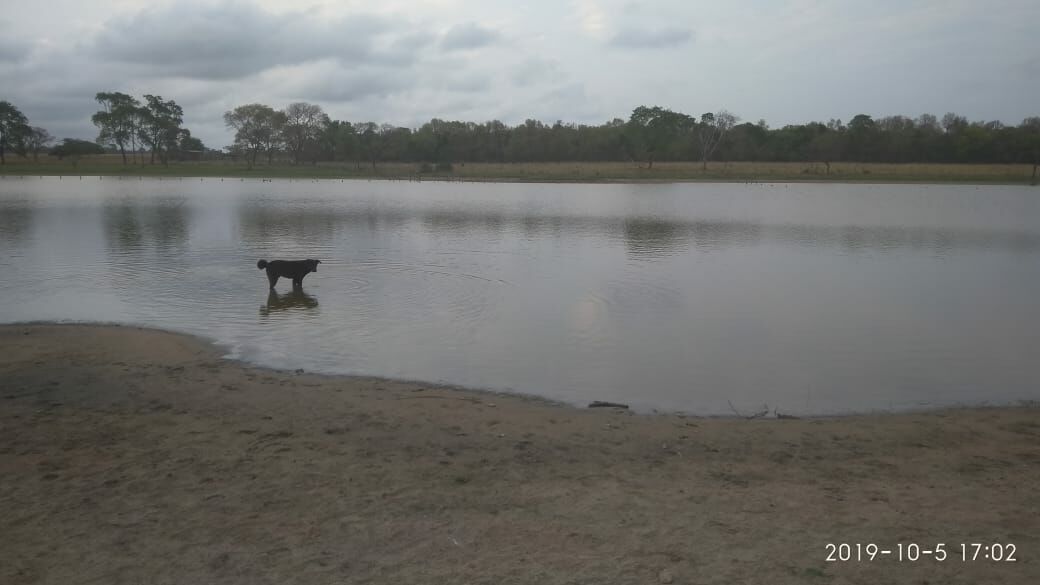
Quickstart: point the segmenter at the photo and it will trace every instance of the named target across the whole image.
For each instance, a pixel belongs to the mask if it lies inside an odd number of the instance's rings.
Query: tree
[[[356,131],[350,122],[338,120],[327,120],[324,124],[318,139],[321,156],[328,161],[346,160],[356,151]]]
[[[102,105],[104,109],[95,113],[90,120],[99,128],[99,135],[98,142],[105,144],[112,144],[119,148],[125,166],[127,160],[125,146],[135,140],[137,118],[140,114],[140,104],[138,100],[129,95],[118,92],[98,92],[94,98]]]
[[[149,146],[151,151],[151,163],[154,165],[156,154],[164,165],[168,163],[168,151],[176,148],[178,139],[182,131],[183,109],[172,100],[164,101],[161,96],[145,95],[147,104],[140,112],[142,122],[139,133],[142,143]]]
[[[1038,167],[1040,167],[1040,117],[1030,117],[1023,120],[1019,128],[1022,141],[1022,148],[1028,158],[1033,164],[1032,171],[1031,184],[1036,185],[1038,180]]]
[[[280,139],[282,127],[285,121],[285,115],[264,104],[247,104],[224,113],[225,124],[236,131],[235,140],[235,146],[241,148],[247,159],[249,168],[254,166],[259,152],[267,150],[269,165]]]
[[[816,133],[808,145],[809,154],[811,157],[823,162],[826,168],[826,173],[829,174],[831,170],[831,162],[840,158],[842,146],[842,129],[840,121],[833,125],[826,125],[818,124],[816,128]]]
[[[25,137],[25,147],[27,151],[32,153],[34,161],[38,161],[38,156],[40,152],[46,149],[47,145],[54,141],[54,137],[45,129],[38,127],[31,127]]]
[[[698,136],[701,148],[702,170],[706,170],[707,162],[721,141],[723,137],[737,122],[738,118],[725,110],[721,110],[717,113],[706,113],[702,115],[698,130]]]
[[[190,131],[186,129],[182,129],[179,136],[178,145],[178,149],[183,152],[198,151],[205,151],[206,149],[202,141],[198,138],[192,136]]]
[[[282,113],[285,120],[281,131],[283,141],[293,158],[295,164],[299,164],[303,153],[315,147],[321,135],[322,130],[329,120],[320,106],[303,102],[297,102],[289,105]]]
[[[664,154],[675,144],[678,138],[687,134],[693,122],[689,116],[656,106],[651,108],[641,106],[634,109],[627,126],[625,147],[629,150],[629,155],[634,159],[645,158],[648,164],[647,168],[651,170],[655,159]]]
[[[372,166],[373,172],[376,168],[377,159],[381,153],[378,132],[379,126],[373,122],[365,122],[357,125],[356,129],[359,136],[359,154],[365,155],[370,161]]]
[[[0,164],[6,164],[5,153],[6,149],[12,149],[21,154],[25,152],[25,140],[30,131],[27,118],[20,110],[8,101],[0,101]]]
[[[65,138],[60,145],[56,145],[50,150],[50,154],[57,157],[62,160],[67,156],[72,157],[76,157],[84,155],[104,154],[104,148],[97,143],[81,140],[69,138]]]

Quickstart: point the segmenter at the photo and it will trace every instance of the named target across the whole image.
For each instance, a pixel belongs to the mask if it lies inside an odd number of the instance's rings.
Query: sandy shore
[[[719,420],[561,407],[526,399],[407,383],[262,370],[223,359],[212,347],[193,338],[136,328],[80,326],[2,326],[0,341],[0,584],[359,583],[890,583],[1023,584],[1040,582],[1040,408],[979,409],[819,420]],[[827,543],[878,544],[894,553],[870,562],[826,562]],[[960,561],[961,542],[1014,544],[1017,562]],[[926,554],[916,562],[894,559],[899,542],[931,549],[944,542],[949,557],[940,563]]]

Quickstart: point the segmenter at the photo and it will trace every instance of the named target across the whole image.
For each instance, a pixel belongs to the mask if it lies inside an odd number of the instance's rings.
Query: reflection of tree
[[[302,208],[250,205],[240,209],[240,226],[243,240],[260,248],[286,239],[310,246],[327,243],[344,230],[375,234],[400,230],[407,225],[417,226],[430,235],[471,236],[477,239],[504,233],[522,234],[528,238],[552,237],[624,239],[626,250],[635,257],[652,258],[681,252],[692,245],[701,250],[717,250],[774,243],[820,248],[893,250],[903,248],[931,249],[939,251],[966,248],[998,248],[1028,251],[1040,248],[1040,234],[1033,232],[904,226],[844,226],[801,224],[769,224],[747,221],[717,220],[686,220],[657,216],[623,218],[591,215],[546,214],[462,208],[413,209],[377,206],[344,210],[314,207]],[[148,239],[149,226],[141,223],[143,238]],[[131,225],[124,235],[128,240],[134,236]],[[152,228],[153,239],[159,232]]]
[[[688,225],[669,221],[657,218],[635,218],[624,221],[624,234],[626,246],[629,252],[635,256],[656,257],[667,255],[673,253],[683,246],[689,233]]]
[[[104,218],[106,238],[110,247],[124,252],[133,251],[139,251],[142,238],[142,229],[133,206],[128,204],[114,206],[110,205],[104,208]]]
[[[447,232],[460,232],[473,231],[478,229],[499,234],[505,226],[506,218],[500,213],[484,213],[462,212],[454,210],[447,210],[443,211],[432,211],[422,214],[422,224],[430,233]]]
[[[409,213],[399,210],[371,208],[360,210],[344,210],[313,208],[304,209],[298,208],[265,207],[261,205],[245,205],[239,209],[239,219],[242,239],[256,246],[265,246],[274,241],[286,238],[311,244],[330,242],[340,230],[364,230],[372,232],[398,228],[409,219]]]
[[[180,204],[165,204],[149,207],[143,207],[129,203],[115,204],[104,207],[104,223],[106,238],[110,248],[124,252],[138,252],[147,247],[152,247],[164,250],[171,247],[183,245],[186,241],[188,232],[188,220],[186,208]]]
[[[763,225],[749,222],[699,221],[689,225],[696,246],[701,249],[710,249],[736,247],[745,247],[758,243],[762,237]]]
[[[33,209],[31,205],[26,204],[25,206],[0,208],[0,242],[7,244],[13,244],[22,240],[26,237],[29,232],[33,218]]]
[[[183,245],[187,239],[188,231],[188,223],[187,210],[183,204],[161,205],[153,209],[146,216],[146,234],[151,236],[157,247],[163,248],[173,246]]]
[[[315,297],[304,292],[302,288],[295,288],[290,292],[281,294],[273,290],[270,291],[268,297],[266,305],[260,307],[260,315],[265,317],[277,312],[297,310],[308,311],[317,309],[319,303]]]

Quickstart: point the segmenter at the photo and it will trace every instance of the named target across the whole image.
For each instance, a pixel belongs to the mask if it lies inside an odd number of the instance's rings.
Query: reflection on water
[[[266,304],[260,307],[260,315],[266,317],[278,312],[295,310],[312,311],[318,308],[318,302],[315,297],[304,292],[302,288],[293,288],[289,293],[279,293],[272,289],[269,293]]]
[[[0,321],[63,319],[138,323],[208,336],[231,348],[232,355],[276,367],[411,378],[534,393],[579,403],[597,399],[717,415],[767,404],[783,412],[814,413],[1040,399],[1040,368],[1035,359],[1040,335],[1040,199],[1031,188],[862,185],[538,185],[363,182],[65,182],[43,179],[0,185],[0,269],[19,277],[0,280]],[[271,292],[257,258],[322,258],[322,271],[308,276],[305,291]]]

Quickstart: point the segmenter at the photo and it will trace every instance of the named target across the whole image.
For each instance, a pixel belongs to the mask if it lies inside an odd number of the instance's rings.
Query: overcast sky
[[[527,118],[592,123],[627,117],[636,105],[658,105],[696,115],[725,108],[747,121],[765,120],[772,126],[865,114],[883,115],[957,112],[973,120],[999,120],[1012,124],[1040,112],[1040,1],[1034,0],[728,0],[708,2],[689,0],[549,0],[301,1],[254,0],[173,2],[117,0],[0,0],[0,100],[12,101],[37,125],[60,137],[97,138],[89,117],[98,108],[92,97],[99,91],[157,94],[183,105],[186,125],[211,148],[231,144],[231,134],[223,126],[222,113],[240,104],[258,102],[281,108],[295,100],[319,103],[332,118],[416,126],[432,118],[518,123]]]

